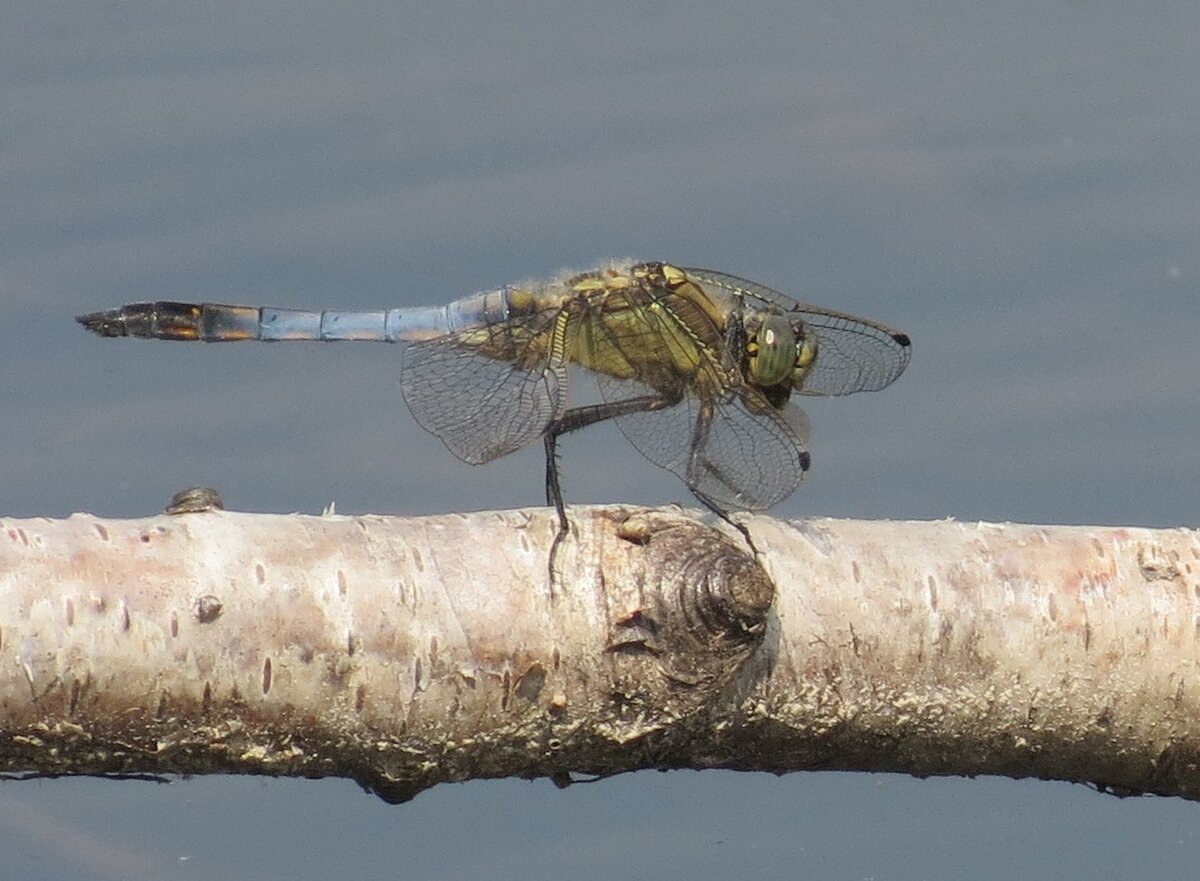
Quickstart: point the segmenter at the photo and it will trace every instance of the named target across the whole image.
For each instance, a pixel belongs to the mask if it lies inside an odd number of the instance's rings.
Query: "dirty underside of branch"
[[[546,510],[417,518],[267,515],[206,511],[129,520],[0,520],[0,769],[12,774],[172,774],[227,773],[350,777],[390,800],[401,801],[439,782],[486,777],[604,775],[645,768],[835,769],[937,774],[994,774],[1085,781],[1114,792],[1200,796],[1200,536],[1189,530],[745,518],[746,538],[682,512],[615,508],[573,508],[573,531],[558,550],[554,585],[546,565],[557,522]]]

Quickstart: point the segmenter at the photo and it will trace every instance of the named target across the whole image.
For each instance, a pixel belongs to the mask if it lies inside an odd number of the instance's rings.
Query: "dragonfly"
[[[168,301],[137,303],[77,317],[82,326],[102,336],[199,341],[367,341],[403,343],[400,388],[414,419],[465,463],[483,464],[540,440],[544,444],[546,502],[557,510],[560,540],[569,529],[559,475],[558,438],[609,419],[648,460],[680,477],[702,504],[728,520],[731,512],[766,510],[794,492],[810,467],[808,419],[795,399],[802,396],[837,396],[882,389],[898,378],[909,363],[912,343],[905,333],[864,318],[799,302],[768,287],[720,272],[659,262],[609,261],[590,271],[501,286],[437,306],[370,311],[309,310]],[[584,368],[596,377],[599,402],[569,406],[570,368]]]

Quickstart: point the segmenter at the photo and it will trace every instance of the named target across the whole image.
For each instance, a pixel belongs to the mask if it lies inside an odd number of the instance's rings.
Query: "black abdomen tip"
[[[199,338],[199,324],[203,306],[195,304],[163,301],[152,303],[136,303],[104,311],[77,316],[76,320],[91,332],[107,337],[132,336],[136,337],[178,340],[193,340]]]
[[[91,332],[108,337],[122,336],[127,335],[125,323],[121,318],[121,309],[104,311],[78,315],[75,320]]]

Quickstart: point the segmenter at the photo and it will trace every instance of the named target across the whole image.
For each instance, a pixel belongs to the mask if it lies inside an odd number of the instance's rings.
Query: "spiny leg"
[[[557,441],[559,432],[549,430],[544,436],[544,443],[546,459],[546,476],[545,480],[546,504],[555,508],[559,522],[559,530],[556,542],[568,531],[568,525],[558,472]]]
[[[701,460],[701,452],[706,448],[714,414],[712,403],[707,403],[700,408],[693,434],[689,455],[688,475],[694,475],[699,466],[727,486],[732,485],[728,478],[712,463],[706,459]],[[704,506],[742,534],[751,550],[757,556],[757,551],[747,527],[742,523],[733,519],[731,514],[695,486],[695,481],[689,478],[688,483],[694,495]]]
[[[590,405],[569,409],[559,418],[550,423],[544,435],[546,454],[546,504],[555,506],[560,522],[560,533],[567,532],[567,521],[558,473],[557,450],[556,446],[558,436],[572,432],[606,420],[638,412],[647,412],[662,409],[673,404],[676,400],[663,396],[646,395],[621,401]]]
[[[545,484],[547,505],[554,506],[559,522],[559,528],[553,541],[549,558],[551,593],[555,578],[555,563],[559,545],[570,532],[558,471],[557,440],[560,435],[575,431],[602,421],[632,413],[653,411],[665,408],[677,402],[678,398],[646,395],[621,401],[590,405],[569,409],[559,418],[550,423],[544,435],[544,445],[546,456],[546,473]]]

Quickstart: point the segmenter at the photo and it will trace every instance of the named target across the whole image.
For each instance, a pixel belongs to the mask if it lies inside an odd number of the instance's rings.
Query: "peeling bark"
[[[483,777],[605,775],[642,768],[719,767],[781,772],[805,769],[889,770],[917,774],[993,774],[1085,781],[1113,792],[1200,796],[1200,534],[1187,530],[745,518],[746,536],[706,525],[683,512],[617,508],[573,508],[573,532],[557,552],[560,577],[551,593],[546,564],[557,522],[546,510],[414,518],[250,515],[220,511],[212,500],[188,497],[171,506],[175,514],[135,520],[0,520],[0,768],[11,774],[255,774],[351,777],[389,800],[401,801],[438,782]]]

